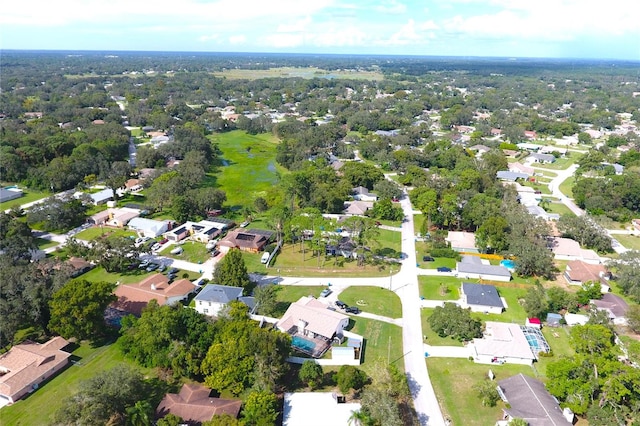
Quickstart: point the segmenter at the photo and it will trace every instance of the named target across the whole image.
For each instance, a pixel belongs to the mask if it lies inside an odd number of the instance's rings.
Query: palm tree
[[[127,415],[127,425],[132,426],[150,426],[152,417],[151,415],[152,411],[152,407],[148,401],[137,401],[134,406],[129,407],[126,411]]]
[[[362,426],[368,423],[369,417],[366,413],[361,410],[355,410],[351,412],[351,415],[348,420],[348,425],[351,426]]]

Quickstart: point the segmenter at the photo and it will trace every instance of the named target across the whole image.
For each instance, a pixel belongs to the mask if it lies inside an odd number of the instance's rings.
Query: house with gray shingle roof
[[[486,264],[479,257],[473,256],[463,256],[462,260],[456,264],[456,276],[465,279],[479,279],[493,281],[503,281],[507,282],[511,280],[511,274],[508,269],[502,266]]]
[[[215,284],[207,284],[194,299],[196,311],[202,314],[210,316],[217,316],[221,310],[233,301],[240,301],[247,305],[252,310],[255,306],[255,302],[253,297],[243,297],[243,288],[239,287],[219,285]]]
[[[492,285],[468,283],[466,282],[461,284],[461,292],[462,306],[470,308],[474,312],[494,313],[499,314],[503,312],[504,306],[496,288]]]

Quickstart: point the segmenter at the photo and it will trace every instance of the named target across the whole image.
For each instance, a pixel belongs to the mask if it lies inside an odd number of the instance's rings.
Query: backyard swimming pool
[[[502,260],[500,263],[500,265],[508,269],[514,269],[515,267],[515,262],[512,260],[511,260],[505,259],[507,260]]]
[[[307,353],[309,353],[313,352],[316,346],[315,342],[311,341],[310,341],[299,336],[294,336],[292,339],[292,346],[295,348]]]

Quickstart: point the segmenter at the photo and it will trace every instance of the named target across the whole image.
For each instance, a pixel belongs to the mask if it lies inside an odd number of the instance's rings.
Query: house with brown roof
[[[606,272],[605,266],[601,265],[590,264],[577,260],[568,262],[564,275],[564,276],[568,283],[572,285],[581,285],[590,281],[601,282]]]
[[[58,373],[67,366],[71,353],[61,350],[70,343],[63,338],[58,336],[43,344],[27,341],[14,346],[7,352],[0,356],[0,401],[0,406],[5,405],[1,402],[12,403],[37,389],[41,383]]]
[[[373,202],[369,201],[362,201],[356,200],[349,203],[345,203],[345,208],[343,211],[344,214],[352,216],[364,216],[368,210],[373,208]]]
[[[196,426],[200,425],[205,422],[210,421],[213,417],[226,414],[234,418],[238,417],[242,403],[240,400],[234,400],[211,397],[211,390],[198,384],[184,384],[178,394],[167,393],[156,409],[155,415],[157,419],[163,418],[169,414],[173,414],[183,419],[184,423],[189,425]]]
[[[118,299],[110,306],[116,309],[136,315],[140,315],[143,309],[150,301],[155,299],[159,305],[171,305],[179,302],[185,299],[196,290],[196,286],[190,281],[186,279],[181,279],[169,284],[169,278],[163,274],[157,273],[148,277],[136,284],[120,284],[114,292]]]
[[[245,251],[256,253],[263,250],[272,237],[273,231],[253,229],[240,229],[231,231],[218,243],[218,246],[222,252],[227,252],[232,249],[235,248]]]
[[[349,322],[348,316],[329,309],[326,304],[312,297],[301,297],[298,301],[291,304],[283,316],[276,324],[277,329],[293,336],[292,345],[296,349],[318,358],[328,349],[333,338],[337,335],[342,335],[343,330],[348,326]],[[306,346],[310,340],[314,345]]]

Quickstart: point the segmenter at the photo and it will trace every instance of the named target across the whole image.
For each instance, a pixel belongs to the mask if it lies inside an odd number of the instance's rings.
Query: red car
[[[162,245],[168,242],[168,239],[164,238],[158,242]]]

